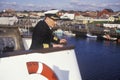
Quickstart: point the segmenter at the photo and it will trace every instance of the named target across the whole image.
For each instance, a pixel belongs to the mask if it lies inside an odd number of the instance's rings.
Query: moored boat
[[[97,38],[97,36],[95,35],[93,35],[89,33],[87,33],[86,36],[90,38]]]
[[[77,35],[75,34],[70,31],[64,31],[64,35],[68,36],[72,36],[70,37],[75,36]]]
[[[110,35],[104,35],[102,36],[104,40],[108,40],[115,41],[117,40],[117,38],[109,36]]]

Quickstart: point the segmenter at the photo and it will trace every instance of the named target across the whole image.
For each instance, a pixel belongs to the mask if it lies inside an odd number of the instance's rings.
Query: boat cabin
[[[21,36],[20,35],[20,31],[19,33],[18,27],[12,27],[4,26],[0,26],[0,52],[1,54],[5,52],[10,52],[18,50],[25,50],[22,40]]]

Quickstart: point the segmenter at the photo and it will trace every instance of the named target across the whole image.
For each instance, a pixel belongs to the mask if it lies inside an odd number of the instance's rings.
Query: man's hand
[[[66,39],[61,39],[60,42],[60,44],[64,44],[68,42],[67,41]]]
[[[53,44],[54,49],[56,47],[63,47],[63,45],[61,44]]]

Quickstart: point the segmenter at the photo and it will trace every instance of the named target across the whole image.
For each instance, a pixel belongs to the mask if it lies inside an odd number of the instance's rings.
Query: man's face
[[[56,26],[57,20],[50,18],[48,18],[48,25],[52,28]]]
[[[57,20],[49,18],[51,19],[51,27],[55,27],[57,23]]]

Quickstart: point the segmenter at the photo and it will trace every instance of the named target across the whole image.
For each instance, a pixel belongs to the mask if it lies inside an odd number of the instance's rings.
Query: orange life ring
[[[46,65],[46,64],[38,62],[27,62],[26,65],[27,65],[28,73],[30,74],[39,73],[45,77],[49,80],[58,80],[57,76],[56,75],[51,68]]]

